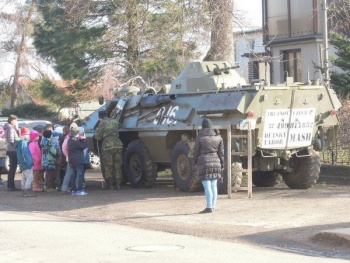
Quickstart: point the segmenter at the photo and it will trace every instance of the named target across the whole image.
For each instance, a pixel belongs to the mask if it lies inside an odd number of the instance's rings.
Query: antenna
[[[311,84],[310,76],[309,65],[307,67],[307,80],[306,84],[309,85]]]

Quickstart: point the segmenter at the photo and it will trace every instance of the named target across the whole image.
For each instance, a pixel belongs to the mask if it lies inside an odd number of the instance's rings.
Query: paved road
[[[292,263],[315,262],[319,263],[348,262],[344,260],[319,257],[312,255],[302,255],[235,243],[210,240],[191,236],[137,229],[110,223],[94,222],[77,222],[47,215],[22,213],[18,212],[0,212],[0,259],[0,263],[37,262],[116,262],[120,263],[127,262],[146,262],[158,263],[173,262],[198,262],[205,263],[209,262],[222,263],[231,262],[268,263],[275,262]]]

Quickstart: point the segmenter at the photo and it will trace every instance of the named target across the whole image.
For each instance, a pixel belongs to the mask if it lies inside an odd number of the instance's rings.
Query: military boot
[[[113,187],[110,179],[106,179],[104,184],[103,185],[103,190],[109,190],[114,189],[111,187]]]

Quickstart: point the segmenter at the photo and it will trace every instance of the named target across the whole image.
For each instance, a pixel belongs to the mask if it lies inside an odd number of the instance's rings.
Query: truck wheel
[[[294,155],[291,160],[292,164],[292,171],[283,173],[283,179],[286,184],[289,188],[296,189],[307,189],[311,187],[316,184],[319,177],[320,171],[320,167],[321,165],[319,155],[315,152],[310,155],[312,156],[301,157],[297,157]]]
[[[279,180],[280,178],[278,173],[274,171],[254,171],[252,174],[252,180],[253,184],[257,187],[272,187],[279,183]]]
[[[149,188],[154,186],[157,176],[157,167],[152,161],[150,155],[148,151],[144,145],[140,140],[133,140],[127,147],[125,153],[125,170],[128,180],[132,186],[136,187],[143,186]]]
[[[89,151],[89,161],[88,165],[87,165],[89,169],[99,169],[100,167],[100,160],[99,156],[95,155],[92,151]]]
[[[189,146],[186,142],[179,141],[175,146],[172,152],[171,157],[171,168],[174,179],[175,184],[180,191],[199,191],[203,189],[201,182],[197,174],[196,167],[194,166],[193,159],[188,156],[190,151]]]

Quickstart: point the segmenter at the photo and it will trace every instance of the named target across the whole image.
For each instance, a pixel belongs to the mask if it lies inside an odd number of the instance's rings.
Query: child
[[[42,164],[42,155],[41,150],[38,143],[40,134],[36,131],[34,130],[30,132],[29,136],[30,140],[28,148],[29,148],[33,161],[34,164],[32,170],[33,168],[33,191],[36,192],[41,192],[45,189],[41,186],[40,181],[43,175]]]
[[[79,129],[76,127],[71,127],[71,136],[68,140],[67,144],[68,148],[68,165],[72,168],[74,172],[72,175],[71,179],[72,191],[72,195],[85,195],[88,193],[83,189],[84,171],[85,173],[84,164],[84,150],[88,147],[86,142],[85,137],[79,137]]]
[[[43,132],[43,136],[40,143],[42,152],[42,168],[46,171],[45,186],[45,191],[49,192],[56,189],[54,188],[55,174],[56,164],[59,157],[60,159],[60,152],[59,145],[52,141],[52,131],[50,130],[46,130]]]
[[[34,164],[32,158],[31,154],[28,147],[28,143],[30,131],[27,127],[23,127],[20,132],[21,138],[23,139],[18,139],[14,141],[14,147],[16,148],[16,152],[19,165],[22,172],[21,188],[22,188],[24,197],[35,197],[36,195],[32,193],[33,172],[32,168]]]

